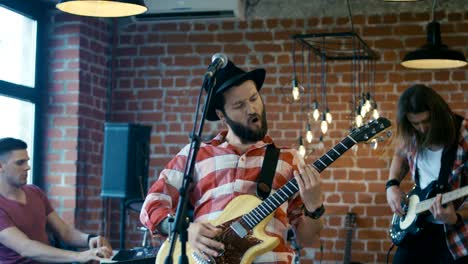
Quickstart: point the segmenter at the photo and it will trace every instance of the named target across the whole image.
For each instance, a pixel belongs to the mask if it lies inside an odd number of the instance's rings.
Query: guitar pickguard
[[[421,229],[417,224],[418,220],[418,216],[415,212],[416,210],[416,206],[420,201],[420,197],[416,194],[420,189],[414,189],[408,196],[408,204],[402,204],[403,209],[405,212],[405,216],[399,216],[395,213],[393,216],[389,233],[393,243],[397,246],[403,244],[406,239],[408,238],[408,234],[414,234],[418,233]]]
[[[214,239],[220,241],[224,244],[225,248],[224,252],[221,256],[215,257],[210,257],[204,256],[202,253],[196,252],[192,253],[194,258],[198,264],[207,264],[214,263],[221,264],[240,263],[244,255],[248,249],[258,244],[262,243],[262,240],[257,239],[253,234],[251,230],[243,237],[238,236],[236,232],[231,229],[231,224],[236,221],[240,221],[240,217],[229,221],[221,225],[217,226],[223,230],[221,234]]]
[[[251,210],[259,205],[262,201],[255,196],[247,195],[242,195],[233,199],[223,211],[223,213],[216,219],[210,222],[212,225],[220,227],[223,231],[216,239],[225,244],[225,251],[222,256],[216,257],[209,257],[202,253],[192,249],[188,243],[186,245],[190,264],[209,264],[207,263],[243,264],[252,263],[256,257],[266,252],[273,250],[279,243],[279,238],[267,235],[264,230],[267,224],[273,216],[269,215],[253,229],[247,229],[247,234],[242,238],[236,234],[230,226],[237,221],[241,222],[240,218]],[[170,242],[167,240],[161,247],[157,255],[156,264],[163,264],[166,257],[169,251]],[[177,261],[181,248],[178,240],[173,255],[173,262]]]

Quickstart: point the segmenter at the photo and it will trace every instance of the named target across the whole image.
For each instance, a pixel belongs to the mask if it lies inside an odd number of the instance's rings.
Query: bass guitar
[[[267,224],[273,216],[273,212],[297,192],[300,190],[296,180],[293,178],[282,187],[263,201],[252,195],[242,195],[235,198],[229,203],[217,219],[209,221],[213,225],[223,230],[214,240],[220,241],[224,244],[225,250],[221,256],[214,257],[192,249],[188,243],[186,245],[186,251],[189,263],[206,264],[218,263],[225,264],[244,264],[251,263],[256,257],[274,249],[280,243],[279,238],[267,235],[264,229]],[[381,117],[369,123],[354,130],[324,155],[312,164],[315,169],[319,172],[324,170],[344,153],[357,143],[368,141],[391,125],[390,120]],[[163,264],[170,250],[170,241],[166,240],[161,247],[157,255],[156,264]],[[176,241],[172,260],[177,261],[181,251],[180,241]]]
[[[417,186],[414,187],[410,193],[408,193],[407,198],[408,203],[403,205],[405,216],[400,216],[394,213],[389,232],[390,237],[393,243],[398,246],[405,242],[409,236],[419,233],[422,229],[421,224],[421,220],[424,219],[424,213],[429,210],[432,204],[435,199],[434,194],[437,189],[437,182],[435,181],[424,189],[421,189]],[[442,206],[450,202],[468,195],[468,186],[463,187],[443,194],[441,201]]]

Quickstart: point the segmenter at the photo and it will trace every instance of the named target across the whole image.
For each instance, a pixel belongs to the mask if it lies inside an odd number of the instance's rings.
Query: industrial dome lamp
[[[55,6],[61,11],[77,15],[85,16],[100,17],[122,17],[131,16],[143,13],[149,9],[145,5],[143,0],[62,0]]]
[[[406,55],[401,63],[402,66],[415,69],[445,69],[458,68],[467,65],[466,59],[463,53],[448,48],[448,46],[443,44],[441,38],[440,24],[434,20],[434,11],[436,0],[433,3],[432,13],[433,21],[427,25],[427,43],[419,49],[411,52]]]

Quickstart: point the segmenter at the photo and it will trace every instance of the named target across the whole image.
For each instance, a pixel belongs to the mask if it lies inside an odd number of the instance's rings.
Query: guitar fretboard
[[[455,190],[444,194],[442,196],[441,204],[445,204],[467,195],[468,195],[468,186],[464,186],[464,187]],[[419,202],[416,206],[415,209],[415,213],[418,214],[423,212],[429,210],[432,204],[435,199],[435,197]]]
[[[294,177],[273,194],[266,199],[258,206],[250,212],[242,217],[242,220],[252,229],[259,223],[274,211],[297,192],[299,191],[299,187]],[[358,142],[350,136],[348,136],[312,164],[316,168],[318,172],[321,172],[336,160],[345,152]]]
[[[345,249],[344,253],[343,264],[352,264],[357,262],[351,262],[351,249],[353,230],[355,229],[356,223],[356,213],[350,212],[349,211],[346,215],[346,238]]]

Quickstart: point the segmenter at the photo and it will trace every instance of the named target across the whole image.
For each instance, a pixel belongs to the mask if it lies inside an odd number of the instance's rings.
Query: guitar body
[[[213,225],[223,229],[222,233],[215,239],[225,244],[225,251],[223,255],[218,257],[209,257],[197,251],[192,250],[188,242],[186,245],[186,252],[190,264],[213,263],[223,263],[228,264],[239,263],[244,264],[251,263],[258,256],[274,249],[280,242],[278,238],[267,235],[264,230],[266,225],[271,219],[273,215],[271,214],[261,221],[253,230],[249,230],[248,234],[243,237],[238,236],[230,227],[230,225],[240,219],[241,216],[249,212],[259,205],[262,201],[256,197],[251,195],[241,195],[231,201],[218,218],[209,222]],[[163,264],[165,259],[169,252],[170,241],[166,240],[161,247],[157,255],[156,264]],[[177,240],[173,256],[173,263],[176,263],[181,253],[180,242]]]
[[[392,219],[390,231],[390,236],[394,244],[398,246],[404,243],[410,236],[418,234],[422,230],[421,223],[422,219],[427,215],[427,213],[418,215],[416,211],[417,206],[420,202],[429,198],[435,196],[437,188],[437,184],[435,181],[424,189],[421,189],[417,186],[414,187],[411,192],[408,193],[407,198],[408,203],[402,204],[402,206],[405,212],[405,216],[401,216],[394,214]]]

